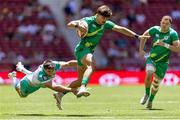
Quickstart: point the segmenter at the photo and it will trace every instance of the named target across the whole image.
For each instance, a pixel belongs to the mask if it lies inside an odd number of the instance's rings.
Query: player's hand
[[[147,35],[140,35],[139,38],[141,40],[145,39],[149,39],[151,37]]]
[[[82,33],[83,31],[83,33],[87,31],[87,26],[85,26],[85,25],[82,21],[78,21],[77,24],[77,29],[79,29]]]
[[[163,41],[158,40],[154,45],[155,45],[163,46],[164,48],[165,44]]]
[[[144,58],[144,57],[146,53],[144,50],[140,50],[139,53],[140,57],[143,58]]]

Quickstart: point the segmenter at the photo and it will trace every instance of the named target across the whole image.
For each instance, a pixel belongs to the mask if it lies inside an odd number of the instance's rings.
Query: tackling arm
[[[77,67],[77,60],[71,60],[66,62],[60,61],[60,66],[63,67]]]
[[[72,89],[61,85],[56,85],[58,84],[51,82],[53,81],[49,81],[49,82],[44,83],[44,86],[49,88],[55,91],[60,92],[68,91],[72,91]]]

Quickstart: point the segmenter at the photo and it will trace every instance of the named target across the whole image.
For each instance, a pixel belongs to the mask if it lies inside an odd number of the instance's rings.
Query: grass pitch
[[[111,120],[120,119],[164,119],[180,119],[180,86],[169,87],[165,87],[161,86],[160,90],[155,99],[153,106],[154,110],[146,110],[145,107],[139,104],[139,100],[142,96],[144,92],[144,86],[127,86],[111,87],[89,86],[93,89],[90,90],[91,94],[88,98],[82,98],[78,99],[71,94],[67,94],[63,99],[63,106],[64,110],[61,111],[57,109],[55,105],[55,101],[52,95],[53,91],[47,89],[43,89],[43,88],[31,95],[26,98],[20,98],[15,91],[11,86],[0,86],[0,119],[5,120],[85,120],[83,119],[90,120],[106,120],[113,119]]]

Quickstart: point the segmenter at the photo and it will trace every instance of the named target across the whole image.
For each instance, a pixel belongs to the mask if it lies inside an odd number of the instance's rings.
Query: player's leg
[[[158,78],[157,75],[154,75],[154,78],[152,83],[151,94],[150,94],[146,108],[148,109],[152,109],[152,103],[157,92],[158,92],[160,83],[162,79]]]
[[[155,71],[155,67],[151,60],[149,58],[146,63],[146,69],[145,84],[145,93],[143,97],[141,98],[140,102],[143,106],[145,104],[148,99],[150,94],[151,82],[153,74]]]
[[[78,79],[74,81],[71,83],[70,84],[68,87],[72,88],[76,88],[76,90],[79,86],[80,87],[82,80],[84,72],[86,69],[86,67],[84,66],[79,66],[79,64],[77,68],[78,74]],[[63,92],[55,92],[53,95],[56,101],[56,104],[59,109],[62,110],[62,100],[63,96],[67,94],[68,92],[69,94],[69,91],[65,91]],[[74,93],[75,96],[77,93]]]
[[[16,77],[16,72],[14,71],[10,73],[9,72],[8,76],[12,81],[13,85],[17,92],[20,97],[21,97],[20,88],[20,83],[18,79]]]
[[[85,96],[89,96],[90,94],[86,89],[86,87],[92,74],[95,70],[95,61],[93,57],[93,54],[89,53],[83,57],[81,61],[83,65],[87,67],[84,73],[80,89],[78,93],[77,92],[77,97]]]
[[[24,65],[20,62],[18,62],[16,66],[16,70],[25,74],[31,74],[32,72],[28,70],[25,68],[24,69]]]
[[[166,63],[157,63],[156,66],[156,71],[154,77],[154,79],[152,83],[151,93],[149,98],[148,101],[146,108],[148,109],[152,109],[152,105],[154,98],[157,93],[159,89],[159,86],[161,82],[165,75],[166,71],[168,67],[168,64]]]

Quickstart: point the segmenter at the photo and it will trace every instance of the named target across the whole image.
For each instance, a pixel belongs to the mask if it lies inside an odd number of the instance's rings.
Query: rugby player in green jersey
[[[68,28],[79,30],[80,32],[85,33],[78,44],[75,49],[75,55],[78,62],[78,69],[77,67],[78,75],[78,79],[70,84],[69,87],[73,88],[77,88],[80,87],[78,94],[77,92],[77,97],[85,96],[86,97],[90,95],[91,94],[87,91],[86,87],[89,81],[90,77],[95,70],[95,60],[93,56],[93,53],[95,49],[103,35],[105,30],[112,30],[123,34],[130,37],[139,38],[137,39],[143,38],[147,38],[150,36],[139,35],[132,31],[124,27],[117,25],[108,19],[112,16],[112,12],[110,8],[108,6],[104,5],[101,5],[97,10],[95,15],[93,16],[83,18],[79,20],[72,21],[67,24]],[[56,94],[56,96],[59,96],[59,101],[61,101],[62,97],[62,96],[68,92],[66,92],[62,93]]]
[[[175,30],[171,28],[172,18],[169,16],[163,16],[160,23],[160,26],[154,26],[149,29],[146,31],[145,31],[143,35],[147,35],[153,37],[153,45],[152,45],[150,53],[146,60],[146,67],[145,86],[145,93],[143,97],[141,98],[140,103],[143,105],[147,102],[146,108],[148,109],[152,109],[152,104],[154,97],[158,91],[158,90],[160,83],[164,77],[166,72],[168,68],[169,59],[170,53],[171,51],[175,52],[179,52],[180,50],[180,46],[178,34]],[[141,57],[143,57],[145,54],[144,47],[147,40],[148,39],[141,39],[140,42],[139,52]],[[152,86],[151,88],[151,84],[152,82]],[[152,79],[153,76],[153,80]]]
[[[43,64],[38,67],[34,72],[32,72],[24,68],[20,61],[16,66],[17,71],[19,71],[25,74],[26,74],[19,82],[16,77],[16,73],[15,71],[8,74],[9,78],[13,81],[13,84],[16,90],[20,97],[26,97],[30,94],[33,93],[41,88],[48,88],[58,92],[62,92],[66,91],[73,92],[76,96],[77,92],[77,89],[75,88],[71,88],[60,85],[58,85],[54,82],[52,81],[54,78],[57,70],[58,70],[65,67],[73,66],[77,66],[77,62],[76,60],[72,60],[67,62],[59,61],[46,60]],[[62,109],[61,106],[58,106],[59,109]],[[57,105],[59,105],[58,102]]]

